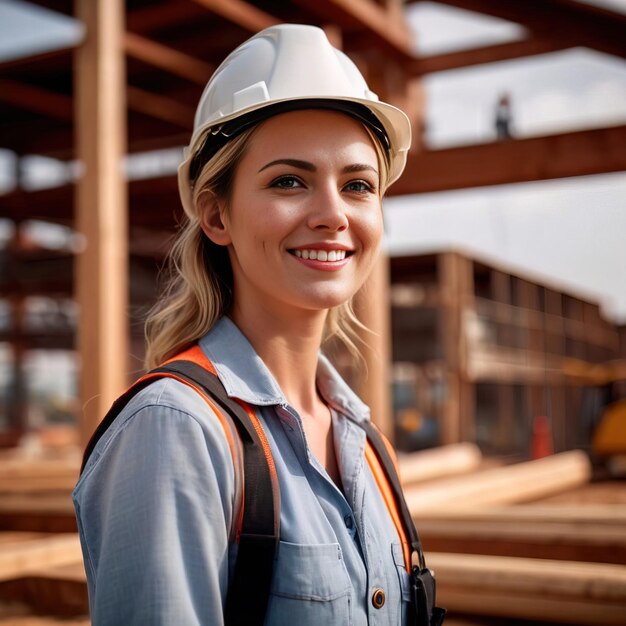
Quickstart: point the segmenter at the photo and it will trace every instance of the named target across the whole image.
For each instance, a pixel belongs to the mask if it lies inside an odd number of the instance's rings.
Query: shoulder
[[[149,455],[164,460],[171,457],[193,461],[202,466],[206,461],[231,473],[235,462],[234,455],[238,455],[238,443],[235,438],[234,427],[228,418],[202,395],[190,386],[171,378],[161,378],[151,383],[135,395],[122,410],[98,441],[84,470],[78,485],[99,465],[109,465],[113,462],[136,462],[136,457]]]

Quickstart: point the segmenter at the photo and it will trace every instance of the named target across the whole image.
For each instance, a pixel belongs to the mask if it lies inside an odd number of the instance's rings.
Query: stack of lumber
[[[623,626],[626,622],[626,567],[612,564],[583,564],[566,561],[441,553],[427,554],[428,565],[436,572],[439,600],[449,611],[506,618],[503,623],[512,618],[581,625]]]
[[[423,542],[430,551],[523,557],[620,564],[626,564],[626,505],[557,506],[553,505],[522,505],[516,506],[433,511],[414,516]]]
[[[467,626],[482,624],[508,624],[512,620],[537,620],[544,623],[626,625],[626,504],[595,503],[576,506],[562,502],[542,504],[540,500],[590,483],[591,467],[585,454],[569,452],[539,460],[502,467],[488,467],[477,448],[470,444],[460,444],[400,457],[399,463],[408,501],[426,550],[428,564],[437,574],[439,603],[450,610],[449,623]],[[75,531],[75,524],[70,494],[79,471],[76,458],[22,462],[0,457],[0,531],[0,584],[0,606],[11,600],[58,619],[77,619],[83,625],[87,608],[86,582],[76,533],[42,535],[40,531]],[[0,626],[6,623],[42,626],[58,622],[19,621],[15,616],[5,623],[0,610]],[[22,532],[7,532],[19,528]]]
[[[411,472],[426,460],[420,453],[400,459],[400,472],[404,483],[407,500],[426,550],[428,564],[437,574],[439,602],[454,614],[488,616],[505,625],[510,620],[537,620],[547,623],[626,625],[626,504],[586,504],[582,507],[563,504],[541,504],[540,500],[588,484],[591,477],[591,465],[586,455],[578,450],[541,459],[498,468],[481,469],[475,454],[472,463],[467,462],[469,450],[450,447],[428,452],[428,462],[439,466],[439,473]]]
[[[38,613],[61,616],[87,615],[88,611],[88,602],[85,578],[79,539],[76,533],[48,534],[21,532],[1,532],[0,537],[0,601],[4,607],[17,603],[18,606],[35,608]]]
[[[54,624],[89,624],[86,582],[71,496],[78,474],[80,458],[76,453],[33,454],[30,450],[16,449],[0,452],[0,626],[48,626]]]
[[[16,530],[38,532],[69,532],[76,531],[76,525],[71,498],[71,492],[77,480],[80,460],[75,454],[53,458],[29,458],[18,453],[10,454],[5,453],[0,458],[0,531]]]

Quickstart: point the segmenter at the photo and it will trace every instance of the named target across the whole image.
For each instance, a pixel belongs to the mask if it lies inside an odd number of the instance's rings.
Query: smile
[[[346,250],[332,250],[298,249],[291,251],[296,257],[308,260],[314,260],[330,262],[343,261],[346,256]]]

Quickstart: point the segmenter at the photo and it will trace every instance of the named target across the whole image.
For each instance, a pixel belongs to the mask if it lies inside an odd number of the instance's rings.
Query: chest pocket
[[[274,571],[274,577],[269,601],[266,624],[296,624],[300,626],[327,624],[348,625],[352,623],[351,610],[351,585],[339,544],[297,544],[281,541],[279,545],[278,556]]]

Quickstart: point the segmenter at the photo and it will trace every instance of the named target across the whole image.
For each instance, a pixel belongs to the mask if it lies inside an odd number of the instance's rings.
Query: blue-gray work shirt
[[[236,550],[232,537],[241,494],[240,456],[233,459],[223,425],[200,394],[174,379],[160,379],[135,396],[98,443],[73,493],[88,582],[91,615],[94,626],[182,626],[223,624],[223,609]],[[322,355],[319,360],[316,385],[332,412],[334,442],[343,488],[343,494],[308,448],[300,417],[287,402],[276,381],[232,320],[223,317],[199,343],[214,366],[229,395],[253,404],[265,430],[274,456],[281,492],[281,538],[266,622],[269,626],[405,625],[409,586],[398,535],[364,456],[365,434],[360,425],[370,413]],[[383,608],[374,608],[371,594],[379,588],[385,591]],[[251,572],[250,584],[255,585],[255,572]]]

